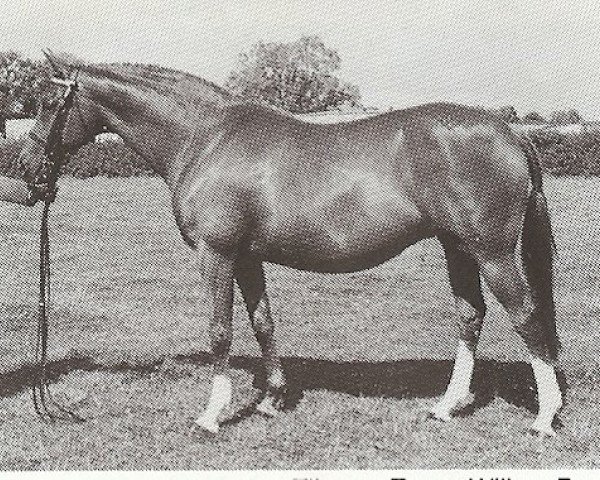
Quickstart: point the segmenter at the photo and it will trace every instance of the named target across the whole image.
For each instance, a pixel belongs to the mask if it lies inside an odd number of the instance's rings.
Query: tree
[[[540,114],[537,112],[533,111],[523,116],[522,120],[524,123],[535,124],[540,124],[547,123],[545,118]]]
[[[0,117],[30,117],[34,115],[42,98],[47,92],[47,84],[46,80],[49,75],[49,69],[44,62],[31,60],[23,57],[18,52],[0,52]]]
[[[570,109],[565,111],[555,111],[551,113],[550,118],[550,122],[554,124],[563,125],[578,123],[581,123],[583,120],[581,116],[577,110],[573,109]]]
[[[360,106],[360,94],[358,88],[339,79],[337,75],[342,61],[336,51],[327,47],[318,36],[304,36],[297,41],[288,43],[260,42],[252,46],[250,50],[240,54],[237,68],[231,73],[226,86],[234,93],[251,100],[257,100],[293,113],[305,113]]]

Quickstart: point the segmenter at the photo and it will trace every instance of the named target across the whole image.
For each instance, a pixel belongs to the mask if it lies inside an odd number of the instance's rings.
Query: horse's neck
[[[186,144],[191,135],[203,124],[209,124],[220,115],[221,107],[209,102],[205,106],[200,98],[197,105],[183,106],[174,99],[154,92],[144,95],[130,88],[117,86],[117,91],[107,96],[107,100],[102,106],[102,116],[110,131],[119,135],[128,146],[143,158],[153,170],[167,180],[171,166],[178,153]]]

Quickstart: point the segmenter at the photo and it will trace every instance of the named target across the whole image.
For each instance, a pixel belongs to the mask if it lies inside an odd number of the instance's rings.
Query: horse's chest
[[[236,181],[234,176],[223,173],[215,174],[207,171],[204,175],[199,175],[188,185],[186,189],[179,192],[174,199],[174,211],[177,223],[183,236],[189,244],[194,245],[201,241],[221,250],[231,251],[237,249],[242,241],[248,236],[248,226],[247,219],[249,210],[253,201],[253,195],[243,183]]]

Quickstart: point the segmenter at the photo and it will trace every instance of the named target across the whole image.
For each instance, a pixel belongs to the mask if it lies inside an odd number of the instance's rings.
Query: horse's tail
[[[522,138],[520,142],[527,160],[532,187],[527,204],[522,235],[522,259],[525,273],[532,292],[533,300],[542,329],[543,341],[547,347],[549,356],[555,360],[558,356],[560,349],[560,342],[557,334],[556,323],[556,315],[553,291],[553,259],[556,249],[545,195],[543,189],[542,171],[536,149],[528,138]]]

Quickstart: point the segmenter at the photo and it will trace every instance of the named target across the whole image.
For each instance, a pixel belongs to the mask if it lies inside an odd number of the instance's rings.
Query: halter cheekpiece
[[[50,82],[66,88],[56,112],[48,135],[45,139],[41,137],[36,133],[32,131],[29,135],[31,139],[44,146],[44,158],[42,166],[33,182],[29,184],[30,196],[36,199],[52,200],[52,193],[55,189],[55,185],[66,154],[63,139],[63,131],[70,111],[73,105],[75,95],[79,87],[77,80],[69,80],[53,77]],[[40,195],[43,186],[44,195]]]

